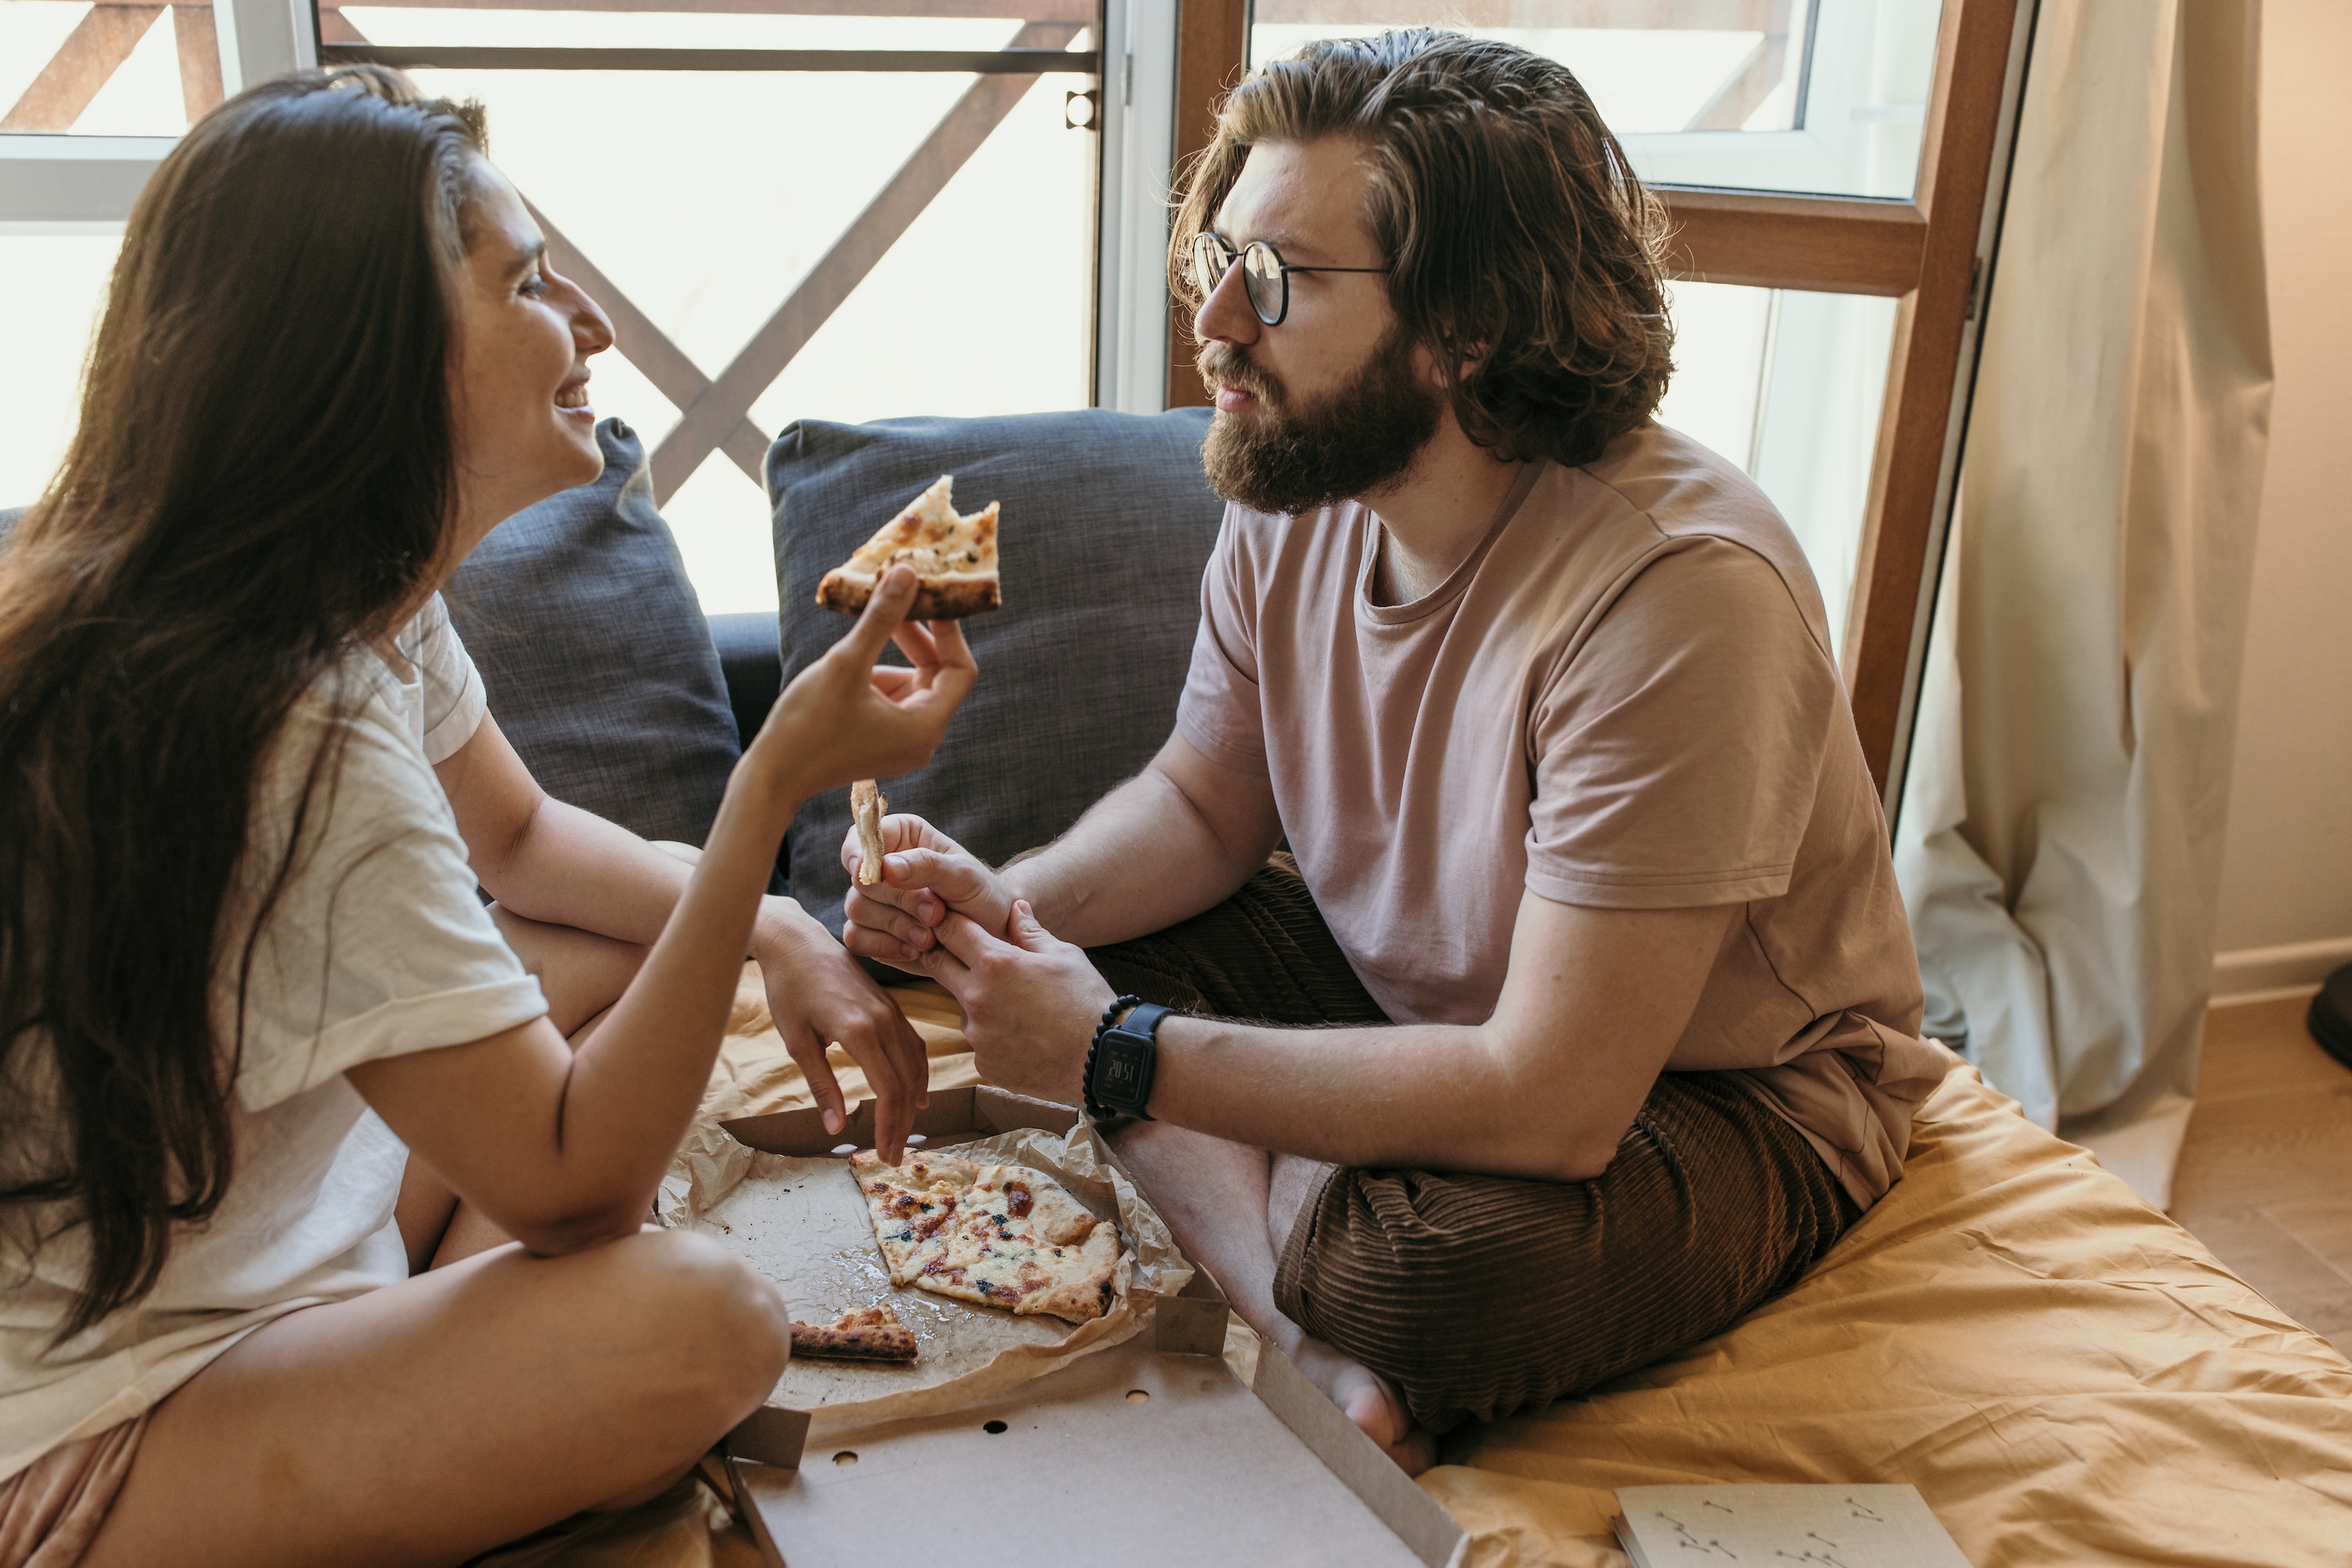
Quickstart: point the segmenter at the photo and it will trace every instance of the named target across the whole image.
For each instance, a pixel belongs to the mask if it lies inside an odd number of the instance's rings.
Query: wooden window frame
[[[1965,419],[1980,292],[1988,287],[2009,129],[2013,125],[2035,0],[1944,0],[1915,195],[1909,201],[1795,195],[1659,184],[1675,230],[1668,262],[1673,277],[1716,283],[1895,297],[1897,303],[1890,359],[1842,654],[1858,736],[1892,820],[1896,810]],[[1217,106],[1246,68],[1248,0],[1180,0],[1174,163],[1180,180],[1213,135]],[[1167,404],[1173,408],[1208,401],[1193,367],[1190,319],[1171,312]]]

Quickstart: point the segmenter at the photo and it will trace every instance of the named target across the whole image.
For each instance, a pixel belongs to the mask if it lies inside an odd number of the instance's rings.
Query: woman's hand
[[[861,616],[845,636],[793,679],[745,753],[789,781],[800,798],[859,779],[894,777],[927,763],[942,740],[950,719],[977,680],[977,668],[957,622],[907,623],[902,619],[917,591],[917,575],[910,568],[898,566],[885,574]],[[896,641],[912,668],[877,665],[886,643]]]
[[[841,1132],[849,1108],[827,1056],[828,1045],[838,1044],[863,1072],[876,1102],[876,1146],[888,1163],[898,1163],[916,1110],[928,1103],[928,1047],[884,990],[874,983],[828,931],[791,900],[771,899],[754,934],[752,955],[761,964],[772,1019],[793,1058],[802,1068],[829,1134]]]
[[[880,835],[884,847],[883,880],[869,887],[856,879],[863,858],[855,826],[845,838],[841,862],[852,879],[845,908],[844,944],[855,953],[921,973],[920,958],[937,946],[937,929],[951,910],[999,938],[1006,932],[1013,895],[1004,878],[919,816],[898,815],[884,817]]]

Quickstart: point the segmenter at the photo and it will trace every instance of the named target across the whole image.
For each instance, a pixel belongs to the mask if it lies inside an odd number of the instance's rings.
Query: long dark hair
[[[1390,267],[1388,291],[1404,333],[1430,349],[1446,371],[1454,413],[1466,436],[1506,458],[1582,464],[1654,413],[1670,377],[1673,334],[1664,294],[1664,208],[1636,175],[1582,87],[1566,66],[1517,46],[1426,27],[1311,43],[1251,74],[1224,100],[1213,141],[1189,172],[1171,235],[1170,281],[1179,299],[1199,306],[1190,259],[1192,237],[1213,223],[1255,142],[1344,138],[1360,143],[1371,178],[1366,219]]]
[[[0,549],[0,1205],[43,1214],[38,1232],[88,1226],[89,1269],[59,1342],[152,1290],[178,1224],[204,1221],[226,1195],[235,1161],[229,1110],[255,947],[332,776],[341,724],[327,723],[291,775],[303,781],[286,842],[248,842],[257,784],[289,760],[272,754],[298,700],[417,606],[447,544],[457,471],[448,378],[472,160],[485,146],[479,108],[426,100],[396,73],[362,68],[282,79],[249,90],[206,116],[161,164],[134,207],[88,364],[78,430],[50,486]]]

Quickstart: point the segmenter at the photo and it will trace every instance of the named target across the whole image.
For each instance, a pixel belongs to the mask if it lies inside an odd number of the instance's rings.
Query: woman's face
[[[542,235],[510,183],[485,162],[478,162],[468,219],[469,253],[460,284],[459,333],[451,371],[459,484],[458,560],[501,521],[547,497],[594,480],[604,468],[587,389],[588,358],[613,344],[614,330],[600,308],[575,285],[549,268]]]

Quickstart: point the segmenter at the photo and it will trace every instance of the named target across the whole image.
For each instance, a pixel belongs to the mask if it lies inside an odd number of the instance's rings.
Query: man
[[[1669,371],[1657,209],[1566,68],[1509,46],[1421,30],[1308,47],[1235,89],[1177,220],[1176,280],[1199,300],[1200,365],[1218,407],[1203,457],[1230,507],[1203,584],[1202,624],[1174,732],[1156,759],[1045,851],[992,871],[915,817],[887,822],[885,882],[850,898],[852,948],[938,977],[962,1000],[982,1075],[1022,1091],[1146,1114],[1116,1134],[1139,1181],[1244,1313],[1409,1469],[1430,1462],[1432,1432],[1559,1398],[1719,1331],[1795,1279],[1899,1176],[1912,1111],[1940,1075],[1878,811],[1802,552],[1768,501],[1735,468],[1650,420]],[[1138,1009],[1086,1076],[1097,1026],[1128,1014],[1121,992],[1181,1009]]]

